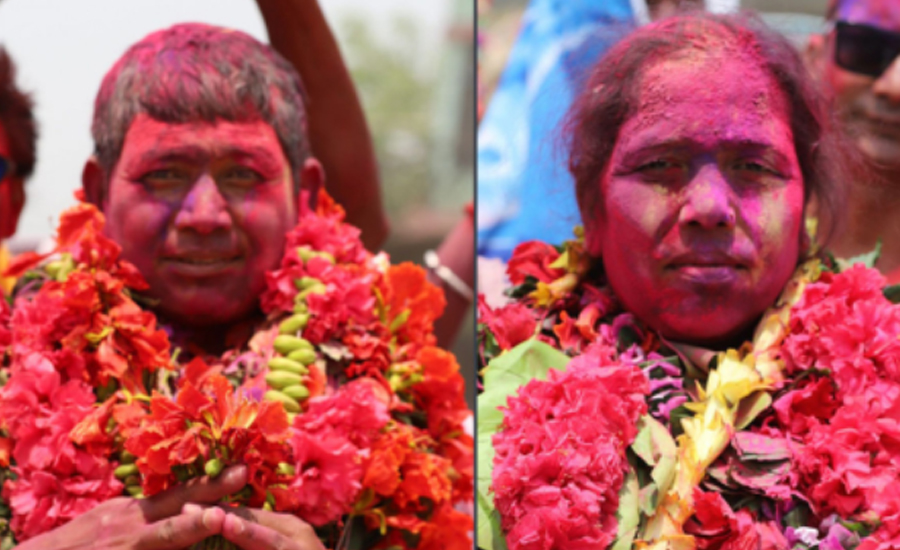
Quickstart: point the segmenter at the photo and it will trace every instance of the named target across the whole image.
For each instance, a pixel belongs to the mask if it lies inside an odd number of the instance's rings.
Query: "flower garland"
[[[245,346],[216,357],[192,357],[171,347],[168,334],[138,302],[147,285],[134,267],[119,258],[120,247],[103,235],[104,216],[84,202],[61,215],[55,260],[36,268],[47,257],[31,254],[18,259],[8,271],[21,277],[13,308],[0,309],[0,344],[4,349],[0,403],[0,469],[3,479],[2,533],[7,542],[22,541],[58,527],[105,500],[124,494],[145,498],[200,474],[214,476],[231,463],[248,466],[248,485],[228,502],[294,514],[315,526],[324,543],[330,548],[470,548],[471,518],[455,507],[472,499],[473,442],[461,427],[468,415],[459,367],[452,355],[434,346],[432,325],[445,305],[441,291],[427,282],[423,270],[409,263],[391,267],[386,254],[372,255],[361,246],[359,231],[343,222],[343,210],[322,193],[316,211],[304,208],[298,226],[288,234],[281,268],[270,273],[260,302],[267,319]]]
[[[896,305],[897,288],[884,288],[884,278],[870,267],[875,257],[859,258],[842,265],[830,258],[811,260],[801,265],[775,305],[763,317],[751,342],[720,353],[663,341],[618,306],[598,266],[590,263],[580,238],[557,248],[537,241],[518,246],[508,266],[513,301],[497,310],[480,301],[480,343],[485,391],[479,398],[479,520],[490,527],[478,530],[481,548],[544,549],[573,547],[679,549],[797,548],[872,549],[900,548],[900,359],[900,306]]]

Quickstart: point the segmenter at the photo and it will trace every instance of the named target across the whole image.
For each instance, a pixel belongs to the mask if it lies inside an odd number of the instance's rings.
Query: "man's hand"
[[[220,509],[225,515],[222,527],[222,536],[244,550],[326,550],[311,526],[293,515],[239,507]],[[194,514],[208,512],[211,508],[188,504],[182,510],[182,514]]]
[[[110,550],[180,550],[222,532],[226,513],[220,508],[188,507],[186,511],[181,510],[188,503],[214,503],[242,489],[246,483],[247,473],[245,466],[237,466],[224,471],[217,479],[199,478],[144,500],[122,497],[103,502],[85,514],[54,530],[18,545],[18,550],[43,550],[103,548]]]

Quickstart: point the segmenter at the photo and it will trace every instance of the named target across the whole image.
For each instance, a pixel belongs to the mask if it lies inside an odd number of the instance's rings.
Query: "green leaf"
[[[570,360],[568,356],[548,345],[535,339],[530,339],[497,357],[482,370],[485,390],[478,398],[477,411],[477,503],[478,523],[477,542],[479,547],[488,550],[506,550],[506,544],[500,529],[499,516],[495,510],[489,488],[491,484],[494,453],[492,437],[502,425],[503,413],[499,408],[506,405],[509,397],[515,395],[521,386],[534,379],[546,379],[550,369],[563,370]]]
[[[866,268],[874,268],[874,266],[881,254],[882,246],[880,238],[871,252],[852,257],[845,260],[838,260],[842,270],[849,268],[858,263],[862,263]]]
[[[884,288],[883,291],[884,296],[891,302],[895,304],[900,303],[900,284],[895,285],[891,285]]]
[[[758,415],[765,411],[772,403],[772,396],[767,392],[763,391],[759,391],[742,400],[739,405],[735,421],[735,426],[737,430],[742,430],[752,423],[756,419]]]
[[[665,494],[674,480],[677,450],[675,442],[667,428],[650,415],[644,415],[639,421],[639,432],[631,446],[632,451],[637,455],[647,464],[653,467],[651,476],[660,493]]]
[[[630,550],[640,521],[639,498],[639,486],[636,474],[631,470],[626,476],[619,494],[619,507],[617,511],[617,538],[609,550]]]
[[[639,507],[641,512],[646,516],[650,516],[654,515],[658,504],[660,493],[658,487],[654,482],[640,489],[639,498]]]
[[[492,500],[487,494],[488,489],[480,484],[476,493],[477,503],[477,527],[478,525],[477,537],[478,547],[488,550],[507,550],[506,542],[502,532],[499,514],[493,506]],[[481,438],[479,438],[479,447],[481,444]]]

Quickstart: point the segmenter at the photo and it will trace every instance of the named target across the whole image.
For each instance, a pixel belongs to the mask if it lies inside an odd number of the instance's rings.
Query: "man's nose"
[[[736,211],[734,203],[734,193],[730,183],[717,166],[706,166],[697,172],[693,179],[684,189],[685,197],[679,216],[679,224],[684,227],[697,228],[707,230],[734,228],[736,223]]]
[[[207,173],[203,173],[194,183],[182,202],[181,207],[175,219],[175,225],[177,229],[192,230],[205,235],[221,229],[227,229],[232,225],[232,219],[228,207],[228,203],[221,193],[214,179]]]
[[[900,104],[900,55],[893,62],[876,80],[873,85],[873,91],[876,95],[885,99],[894,104]]]

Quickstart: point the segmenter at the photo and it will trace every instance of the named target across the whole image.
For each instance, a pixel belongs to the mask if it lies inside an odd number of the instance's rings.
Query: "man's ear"
[[[105,196],[105,183],[104,172],[97,159],[93,154],[86,162],[82,174],[82,188],[87,201],[102,210],[104,206]]]
[[[827,61],[826,57],[828,53],[828,41],[827,36],[823,34],[814,33],[809,36],[806,47],[801,54],[808,69],[813,76],[821,80],[825,73],[825,68]]]
[[[324,187],[325,177],[324,170],[319,161],[311,157],[305,161],[300,173],[300,188],[309,192],[309,207],[315,209],[319,192]]]

